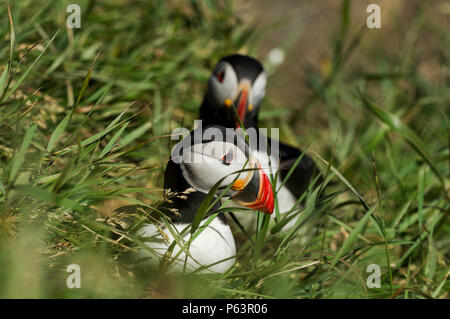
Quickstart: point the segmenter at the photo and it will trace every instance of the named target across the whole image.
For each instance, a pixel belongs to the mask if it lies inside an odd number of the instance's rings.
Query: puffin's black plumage
[[[312,179],[319,175],[320,175],[315,183],[314,187],[316,187],[322,183],[323,179],[314,161],[305,153],[302,158],[292,173],[290,177],[286,182],[285,185],[292,194],[298,199],[307,189]],[[284,180],[289,171],[299,157],[303,154],[303,150],[279,142],[279,152],[280,157],[279,172],[282,180]]]

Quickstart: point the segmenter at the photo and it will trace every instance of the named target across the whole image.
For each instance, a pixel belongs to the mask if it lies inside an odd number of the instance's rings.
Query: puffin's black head
[[[256,157],[252,155],[242,134],[237,130],[216,125],[212,125],[202,129],[194,130],[173,148],[171,155],[171,161],[178,165],[182,176],[178,176],[178,180],[183,178],[188,185],[200,192],[207,193],[219,182],[218,191],[224,191],[231,184],[225,196],[244,206],[270,214],[273,210],[273,195],[271,183],[261,167]],[[165,184],[169,189],[172,185]]]
[[[265,90],[267,79],[266,74],[261,63],[252,57],[236,54],[221,59],[214,69],[208,83],[208,90],[205,98],[208,106],[216,110],[203,110],[213,112],[219,110],[226,110],[228,117],[234,119],[233,127],[239,127],[239,121],[235,118],[235,114],[232,109],[233,104],[236,108],[242,124],[247,118],[256,116],[262,100],[265,94]]]

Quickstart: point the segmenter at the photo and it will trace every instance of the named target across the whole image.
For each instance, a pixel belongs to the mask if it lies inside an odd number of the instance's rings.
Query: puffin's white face
[[[231,196],[248,184],[253,174],[253,170],[236,173],[242,170],[256,167],[256,159],[249,159],[239,147],[232,143],[220,141],[213,141],[209,142],[195,144],[183,150],[183,161],[180,163],[184,177],[193,187],[207,193],[220,180],[224,178],[219,188],[224,188],[234,182],[233,186],[230,190],[228,195]],[[236,181],[233,180],[238,177]]]
[[[253,83],[251,92],[250,94],[249,103],[256,106],[259,106],[262,100],[265,95],[265,90],[267,81],[267,77],[265,72],[262,72],[256,79]]]
[[[257,109],[265,95],[265,89],[267,81],[266,73],[263,71],[257,75],[256,79],[251,79],[245,78],[239,79],[235,70],[231,64],[225,61],[221,61],[214,69],[208,83],[208,97],[210,104],[216,107],[223,107],[230,108],[234,104],[237,109],[240,116]]]
[[[238,93],[238,86],[239,88],[238,78],[233,68],[229,63],[222,61],[214,69],[212,74],[209,79],[208,85],[208,89],[209,97],[211,104],[217,106],[224,106],[229,107],[232,105],[230,103],[234,100]]]
[[[269,214],[273,213],[274,201],[273,192],[271,183],[258,161],[250,152],[244,137],[233,129],[211,124],[208,128],[195,130],[174,146],[171,156],[171,161],[179,165],[184,179],[190,186],[203,193],[208,193],[220,181],[218,190],[222,191],[231,184],[225,195],[230,197],[233,201],[249,208]]]

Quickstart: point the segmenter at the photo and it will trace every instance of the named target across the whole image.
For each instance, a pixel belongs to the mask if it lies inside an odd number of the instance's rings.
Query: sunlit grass
[[[334,42],[330,44],[331,70],[328,74],[312,73],[309,79],[312,94],[297,104],[309,108],[317,106],[327,110],[328,128],[307,151],[321,168],[327,188],[324,197],[318,197],[319,190],[311,188],[303,195],[298,224],[289,232],[280,232],[283,220],[278,225],[261,215],[251,242],[230,219],[238,245],[237,264],[224,275],[164,275],[164,269],[149,268],[137,261],[136,250],[145,245],[136,234],[139,225],[150,220],[167,196],[162,189],[164,169],[172,142],[169,136],[173,128],[182,126],[192,128],[211,68],[220,57],[230,53],[256,51],[252,45],[258,30],[244,26],[233,13],[233,4],[226,1],[219,6],[208,1],[198,4],[123,1],[82,2],[82,29],[66,29],[65,22],[67,1],[37,6],[31,1],[11,1],[11,17],[6,4],[0,6],[0,257],[0,296],[34,298],[135,298],[210,297],[237,298],[448,298],[449,228],[448,224],[450,133],[448,121],[449,86],[428,81],[416,68],[412,46],[394,58],[372,51],[373,60],[377,63],[377,73],[356,72],[345,67],[351,52],[358,49],[365,32],[351,32],[348,19],[349,1],[343,1],[340,28]],[[281,128],[282,137],[305,147],[304,141],[293,133],[303,108],[296,111],[274,105],[269,95],[263,103],[263,124]],[[67,289],[66,266],[73,263],[81,265],[82,289]],[[367,288],[367,268],[369,264],[378,264],[382,269],[381,288]],[[448,34],[442,30],[434,35],[442,41],[442,68],[448,66]],[[289,114],[292,127],[287,126],[283,114]],[[198,212],[206,215],[209,201]],[[415,33],[428,26],[426,21],[419,25]],[[400,76],[386,70],[389,66],[399,71]],[[199,231],[194,224],[192,236]],[[411,58],[403,63],[403,55]]]

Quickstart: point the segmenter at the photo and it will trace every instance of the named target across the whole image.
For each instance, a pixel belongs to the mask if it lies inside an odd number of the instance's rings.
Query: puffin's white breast
[[[219,218],[215,218],[192,242],[189,248],[190,257],[186,260],[186,255],[177,243],[171,254],[172,258],[178,255],[171,270],[182,271],[185,263],[187,271],[192,271],[204,266],[210,266],[201,272],[212,273],[223,273],[233,266],[235,262],[236,249],[234,239],[230,227],[222,222]],[[163,237],[158,229],[152,224],[147,224],[139,230],[139,235],[143,237],[149,237],[158,239],[158,242],[146,242],[146,245],[158,252],[162,258],[166,252],[174,240],[174,238],[168,228],[164,230],[166,240],[160,241]],[[148,251],[141,249],[139,254],[143,257],[151,257],[151,263],[155,265],[159,264],[159,259]],[[189,224],[173,224],[173,228],[180,234]],[[188,240],[190,235],[186,235],[183,239],[185,244]],[[201,222],[202,227],[207,220]]]

